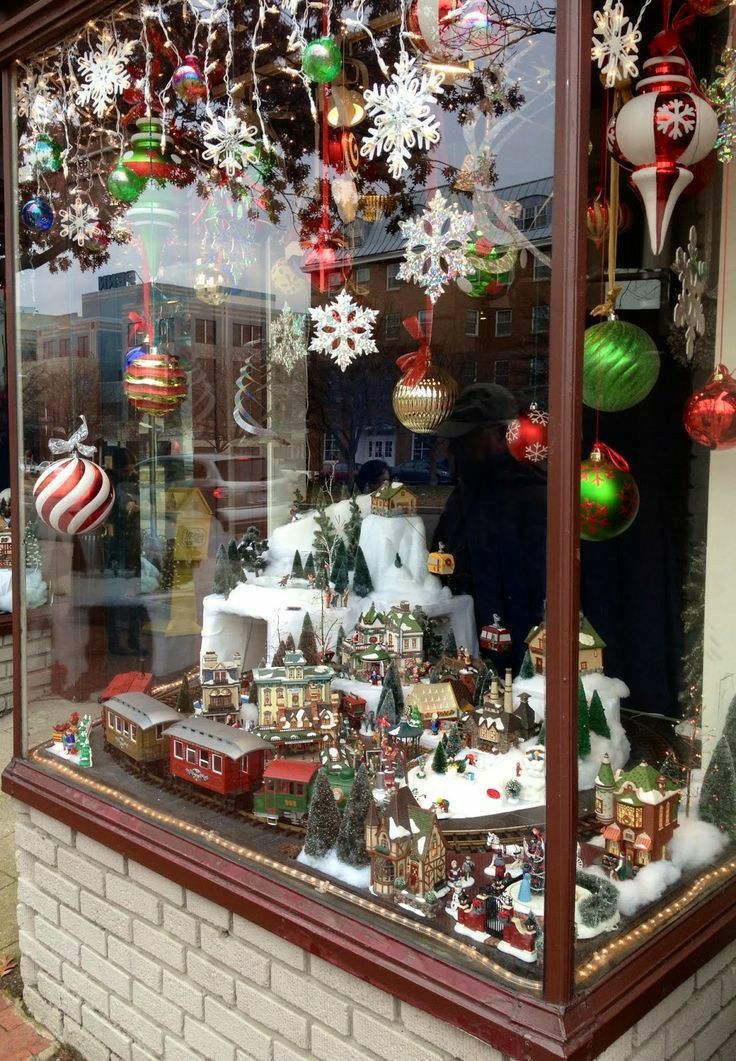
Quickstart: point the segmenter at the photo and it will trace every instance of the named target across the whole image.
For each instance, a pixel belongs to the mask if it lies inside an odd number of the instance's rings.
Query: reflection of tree
[[[97,362],[86,358],[72,357],[24,365],[23,373],[24,426],[27,434],[38,431],[40,447],[44,450],[39,455],[40,460],[49,457],[45,449],[46,440],[53,435],[68,436],[78,415],[85,415],[89,425],[90,437],[94,438],[103,434],[101,419],[99,378]]]

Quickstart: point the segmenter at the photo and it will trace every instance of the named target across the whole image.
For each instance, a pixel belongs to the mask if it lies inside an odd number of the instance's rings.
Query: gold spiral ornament
[[[412,432],[420,434],[431,434],[452,412],[458,392],[457,382],[444,370],[430,365],[425,377],[416,384],[407,384],[402,377],[395,386],[392,399],[394,412],[402,425]]]

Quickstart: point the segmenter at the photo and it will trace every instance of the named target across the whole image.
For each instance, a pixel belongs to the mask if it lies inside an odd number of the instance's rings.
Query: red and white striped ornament
[[[128,354],[128,362],[124,377],[124,392],[135,409],[140,412],[165,417],[179,407],[186,397],[188,389],[186,372],[180,368],[179,361],[175,357],[152,350],[134,357]]]
[[[105,522],[114,504],[115,493],[107,473],[97,464],[87,458],[95,453],[94,447],[81,445],[88,433],[86,421],[82,415],[82,426],[70,436],[69,440],[51,439],[48,445],[55,455],[70,453],[68,457],[54,462],[39,476],[33,491],[36,510],[40,520],[54,531],[71,535],[91,532]]]

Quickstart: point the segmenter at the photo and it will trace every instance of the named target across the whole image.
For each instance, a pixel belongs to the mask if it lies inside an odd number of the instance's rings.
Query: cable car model
[[[511,631],[502,625],[500,617],[494,614],[492,623],[484,626],[480,633],[479,641],[481,649],[503,653],[511,651],[512,645]]]
[[[429,573],[441,576],[449,576],[453,574],[455,569],[455,559],[453,554],[445,551],[443,543],[440,542],[438,550],[428,554],[427,565],[427,569]]]

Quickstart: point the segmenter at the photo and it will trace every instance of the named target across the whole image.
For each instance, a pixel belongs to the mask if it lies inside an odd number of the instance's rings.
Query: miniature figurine
[[[532,898],[531,887],[531,875],[529,871],[525,869],[517,896],[517,901],[525,903],[530,903]]]
[[[466,855],[462,865],[462,875],[464,879],[469,880],[473,878],[475,866],[473,861],[469,855]]]
[[[450,864],[450,867],[447,874],[447,879],[450,884],[455,885],[461,878],[461,872],[457,860],[453,859]]]

